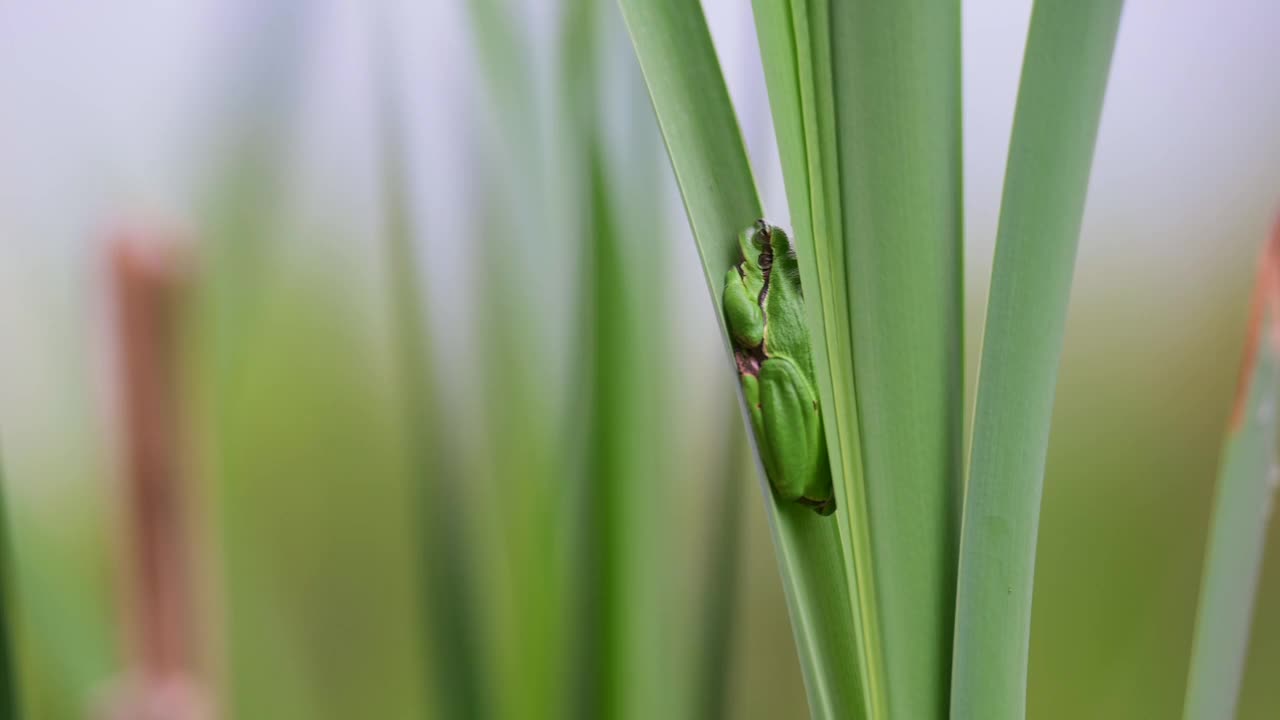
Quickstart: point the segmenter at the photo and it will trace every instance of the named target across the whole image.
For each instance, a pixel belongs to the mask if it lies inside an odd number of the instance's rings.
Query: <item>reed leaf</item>
[[[1024,718],[1035,550],[1052,406],[1078,239],[1095,142],[1122,3],[1118,0],[1037,0],[1032,15],[1008,159],[981,357],[962,521],[950,714],[954,720]]]
[[[1280,399],[1280,224],[1276,228],[1260,260],[1237,400],[1229,424],[1219,475],[1201,584],[1199,604],[1183,716],[1185,720],[1211,720],[1234,717],[1243,677],[1254,605],[1276,485],[1280,478],[1277,466],[1277,403]]]

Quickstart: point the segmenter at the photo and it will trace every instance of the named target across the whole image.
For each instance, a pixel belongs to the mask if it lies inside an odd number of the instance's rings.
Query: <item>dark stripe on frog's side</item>
[[[763,232],[764,238],[763,248],[757,258],[757,265],[761,270],[763,283],[757,301],[763,314],[766,326],[768,314],[766,305],[773,262],[771,227],[761,218],[756,223],[757,232]],[[734,356],[739,374],[758,377],[761,365],[769,358],[765,350],[765,342],[750,348],[734,348]],[[748,260],[744,255],[738,265],[739,275],[745,274],[743,268]]]
[[[772,242],[772,227],[762,219],[756,221],[757,230],[762,233],[764,237],[763,249],[757,259],[758,266],[762,272],[763,282],[761,291],[759,295],[758,302],[765,314],[766,325],[767,327],[767,312],[766,303],[769,289],[774,257]]]

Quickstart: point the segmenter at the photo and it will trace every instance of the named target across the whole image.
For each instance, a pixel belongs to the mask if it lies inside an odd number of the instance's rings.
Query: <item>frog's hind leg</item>
[[[773,457],[775,468],[771,470],[771,481],[778,494],[788,500],[808,499],[821,501],[822,489],[829,486],[829,478],[825,481],[818,475],[825,449],[822,435],[821,418],[814,393],[795,363],[785,358],[771,358],[762,365],[759,380],[759,391],[761,410],[761,424]]]

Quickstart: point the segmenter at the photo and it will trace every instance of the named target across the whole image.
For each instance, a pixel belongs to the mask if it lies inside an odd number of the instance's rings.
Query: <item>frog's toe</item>
[[[834,513],[836,507],[836,503],[834,497],[829,497],[823,500],[820,500],[807,497],[800,497],[795,502],[813,510],[821,516],[828,516]]]

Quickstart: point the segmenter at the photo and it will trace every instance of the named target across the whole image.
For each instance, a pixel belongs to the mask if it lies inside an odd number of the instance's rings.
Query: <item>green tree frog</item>
[[[783,500],[800,503],[826,516],[836,509],[818,397],[795,250],[785,232],[760,220],[738,236],[742,260],[727,272],[722,300],[723,310],[758,447],[773,491]]]

